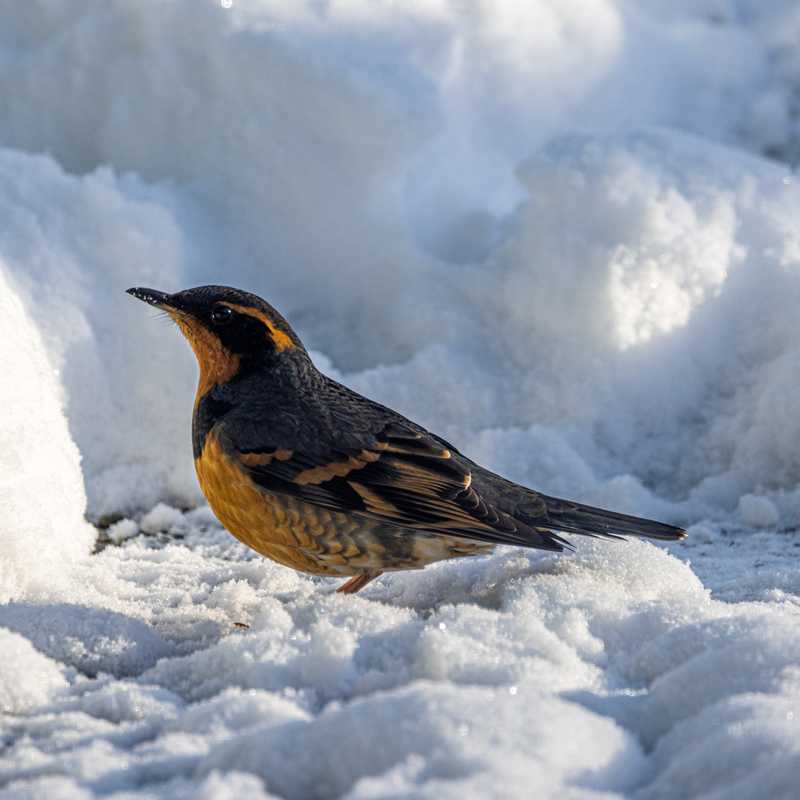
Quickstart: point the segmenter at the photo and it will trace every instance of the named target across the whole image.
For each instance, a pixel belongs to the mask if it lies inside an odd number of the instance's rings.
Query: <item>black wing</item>
[[[375,431],[360,434],[358,448],[349,437],[348,444],[336,443],[326,447],[317,440],[312,447],[262,446],[252,449],[236,447],[234,442],[225,443],[230,455],[237,459],[257,485],[270,492],[293,496],[327,509],[359,515],[403,528],[499,544],[507,544],[559,551],[570,544],[553,533],[536,529],[502,511],[482,497],[472,484],[472,472],[468,461],[441,441],[403,421],[384,419]]]

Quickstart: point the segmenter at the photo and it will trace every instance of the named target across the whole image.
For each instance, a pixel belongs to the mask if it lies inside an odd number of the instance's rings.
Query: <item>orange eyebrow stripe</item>
[[[222,301],[220,304],[228,307],[235,311],[253,317],[263,323],[269,331],[271,337],[276,347],[279,352],[295,346],[289,335],[277,328],[265,313],[257,309],[228,302]]]

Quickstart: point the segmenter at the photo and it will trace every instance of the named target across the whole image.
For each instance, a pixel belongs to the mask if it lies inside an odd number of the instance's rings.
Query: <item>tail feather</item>
[[[680,540],[686,537],[686,531],[679,527],[656,521],[544,496],[540,496],[546,507],[547,524],[543,524],[541,520],[536,521],[537,527],[543,527],[563,532],[603,538],[619,539],[628,536],[635,536],[670,541]]]

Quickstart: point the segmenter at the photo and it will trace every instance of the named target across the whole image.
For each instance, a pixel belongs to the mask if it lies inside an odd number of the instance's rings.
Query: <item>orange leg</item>
[[[373,580],[381,575],[381,571],[378,570],[374,571],[370,571],[354,576],[348,580],[337,589],[337,593],[342,593],[353,594],[358,592]]]

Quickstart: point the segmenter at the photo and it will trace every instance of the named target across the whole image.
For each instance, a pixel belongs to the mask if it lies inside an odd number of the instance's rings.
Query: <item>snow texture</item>
[[[800,419],[795,398],[800,377],[800,190],[793,167],[800,159],[800,9],[794,0],[560,0],[386,1],[148,0],[0,1],[0,501],[0,799],[289,798],[794,798],[800,761]],[[172,290],[211,281],[261,293],[285,313],[329,374],[435,429],[483,464],[543,491],[691,526],[686,545],[579,541],[572,557],[515,551],[384,577],[356,597],[334,595],[332,582],[296,574],[251,553],[221,529],[203,502],[192,471],[189,429],[196,367],[177,330],[123,294],[132,284]]]

